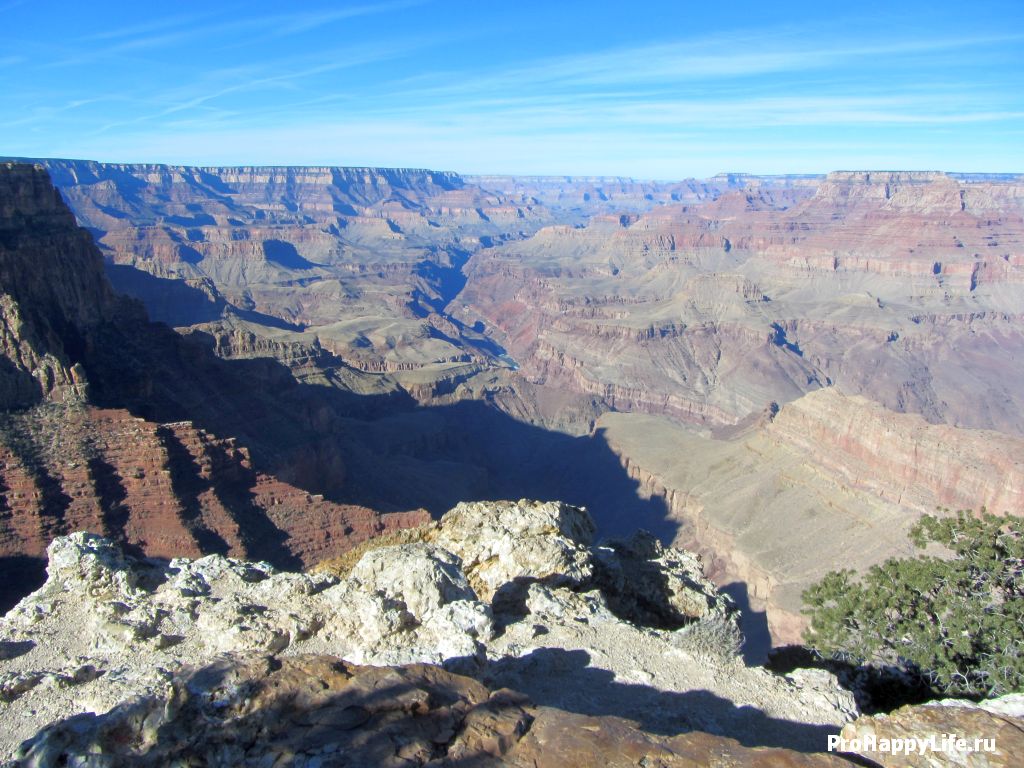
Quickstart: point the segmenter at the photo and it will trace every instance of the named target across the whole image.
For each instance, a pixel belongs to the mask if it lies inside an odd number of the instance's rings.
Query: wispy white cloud
[[[257,39],[247,38],[246,43],[299,34],[342,21],[363,16],[393,12],[424,4],[428,0],[392,0],[388,2],[373,3],[319,11],[294,11],[278,14],[242,16],[220,21],[212,21],[216,15],[212,13],[165,17],[154,21],[91,34],[82,39],[88,41],[114,41],[110,44],[92,52],[92,55],[114,55],[134,51],[162,48],[198,38],[223,38],[241,34],[255,34]]]
[[[652,85],[695,82],[810,71],[860,60],[870,62],[902,56],[978,47],[990,44],[1024,41],[1024,35],[1018,34],[949,38],[883,40],[855,45],[829,46],[812,42],[816,37],[807,30],[783,28],[681,40],[676,42],[651,44],[543,59],[528,64],[472,77],[452,77],[453,73],[440,73],[433,84],[425,82],[429,76],[410,82],[417,92],[440,96],[477,92],[498,93],[531,92],[537,90],[619,87],[636,84],[648,88]]]
[[[296,34],[347,19],[363,16],[394,12],[425,4],[429,0],[392,0],[388,2],[380,2],[322,11],[292,13],[270,18],[270,26],[276,29],[279,34]]]
[[[163,104],[159,108],[135,116],[127,120],[109,121],[95,131],[100,133],[121,127],[154,121],[210,104],[230,95],[275,90],[290,90],[308,79],[338,71],[406,55],[416,46],[416,41],[395,41],[389,44],[356,46],[343,50],[318,54],[316,64],[307,59],[305,67],[295,60],[269,62],[262,67],[232,67],[208,73],[197,81],[160,94],[151,94],[147,101],[152,104]],[[262,74],[272,70],[276,74]]]
[[[63,48],[63,53],[42,65],[51,68],[79,67],[100,60],[153,53],[203,40],[211,41],[208,49],[226,51],[284,37],[297,35],[346,20],[366,16],[396,12],[425,4],[431,0],[389,0],[385,2],[371,3],[327,10],[311,11],[299,10],[276,14],[242,15],[226,19],[217,20],[219,14],[215,12],[164,17],[148,22],[116,28],[86,35],[79,41],[92,44],[84,50],[81,46]]]
[[[880,147],[925,161],[942,138],[948,147],[966,136],[999,137],[990,146],[971,148],[977,160],[999,149],[1010,164],[1024,152],[1011,132],[1024,116],[1024,88],[1018,88],[1023,38],[1016,30],[933,34],[878,24],[858,35],[810,23],[652,41],[553,55],[554,45],[528,47],[493,58],[446,45],[443,35],[464,35],[457,27],[423,30],[420,40],[398,35],[385,17],[364,25],[368,36],[344,35],[346,19],[405,11],[423,0],[363,0],[364,4],[314,9],[298,4],[278,13],[227,16],[223,8],[115,28],[91,35],[83,53],[74,43],[46,42],[49,60],[78,61],[90,77],[117,76],[105,103],[93,96],[90,87],[66,88],[54,77],[48,90],[19,90],[16,129],[0,138],[28,148],[30,134],[74,136],[59,152],[112,159],[223,163],[282,162],[431,165],[469,171],[639,173],[641,168],[666,168],[662,176],[696,171],[712,152],[736,161],[716,165],[767,170],[745,162],[761,152],[778,158],[823,157],[830,146],[843,165],[883,164]],[[785,170],[823,170],[822,166],[795,165]],[[171,60],[173,77],[162,76]]]
[[[101,95],[94,97],[82,99],[74,99],[58,105],[51,106],[45,105],[35,107],[20,117],[0,123],[3,127],[10,128],[43,124],[54,121],[63,114],[95,104],[107,104],[127,101],[126,97],[114,94],[112,95]]]
[[[89,34],[80,39],[84,41],[99,41],[129,38],[133,39],[168,30],[194,25],[205,19],[211,18],[211,13],[163,17],[142,23],[112,28]]]

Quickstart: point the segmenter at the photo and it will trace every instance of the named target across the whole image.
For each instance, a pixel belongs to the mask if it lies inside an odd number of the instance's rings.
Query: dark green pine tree
[[[1024,689],[1024,519],[989,515],[983,508],[979,516],[963,510],[951,516],[924,516],[911,530],[911,539],[919,550],[936,543],[948,550],[941,556],[921,554],[913,558],[892,559],[871,568],[859,581],[850,569],[831,573],[803,593],[804,611],[812,621],[804,640],[815,650],[858,664],[894,666],[920,678],[937,694],[977,697],[994,696]]]

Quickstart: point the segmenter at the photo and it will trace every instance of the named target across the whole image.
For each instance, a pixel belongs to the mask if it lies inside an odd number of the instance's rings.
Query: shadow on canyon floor
[[[120,332],[134,344],[114,344],[98,375],[97,393],[112,407],[126,407],[138,416],[159,422],[188,420],[220,437],[235,437],[252,452],[255,467],[331,500],[389,510],[423,507],[436,517],[460,501],[530,498],[562,501],[588,507],[599,527],[599,536],[623,535],[643,527],[668,544],[678,531],[662,498],[644,498],[601,433],[578,437],[517,421],[484,401],[462,401],[447,406],[420,406],[408,394],[359,395],[337,387],[300,383],[289,367],[270,358],[224,360],[213,354],[214,338],[200,331],[183,337],[155,322],[144,329],[132,328]],[[178,281],[160,279],[129,266],[106,266],[117,287],[144,299],[151,312],[166,304],[178,322],[195,322],[220,316],[224,302]],[[344,367],[344,362],[325,353],[316,365]]]
[[[449,405],[423,406],[402,390],[364,396],[326,383],[303,383],[290,367],[271,358],[221,359],[213,353],[214,338],[198,330],[183,337],[160,323],[148,323],[141,332],[122,321],[87,370],[97,405],[127,409],[135,415],[159,423],[187,421],[220,437],[234,437],[251,452],[255,468],[340,503],[359,504],[387,511],[424,507],[437,517],[459,501],[513,498],[557,499],[589,508],[599,526],[599,535],[622,535],[642,527],[668,543],[678,530],[662,498],[644,498],[602,435],[574,436],[518,421],[483,400],[464,400]],[[344,361],[326,355],[316,363],[330,376],[330,367],[345,369]]]
[[[215,321],[222,318],[226,312],[245,320],[271,328],[291,330],[302,330],[302,326],[253,310],[247,310],[229,305],[222,297],[212,295],[179,279],[161,278],[131,266],[104,262],[106,276],[116,292],[135,298],[145,304],[150,319],[173,326],[184,326]],[[211,283],[208,289],[214,289]]]
[[[750,603],[748,587],[746,583],[737,581],[721,586],[720,591],[730,595],[741,612],[740,627],[744,639],[742,649],[743,661],[749,666],[760,666],[766,662],[772,646],[772,640],[765,610],[755,611]]]

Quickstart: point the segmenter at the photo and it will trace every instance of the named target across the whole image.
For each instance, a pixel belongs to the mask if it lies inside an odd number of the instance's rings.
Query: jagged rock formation
[[[729,610],[686,553],[655,548],[645,539],[606,548],[588,546],[592,524],[585,512],[562,504],[521,501],[461,507],[421,532],[422,542],[368,550],[346,577],[278,572],[266,564],[211,557],[160,564],[129,559],[107,540],[81,533],[52,542],[48,583],[0,621],[0,716],[9,727],[0,736],[0,759],[13,756],[12,766],[55,766],[100,759],[103,765],[419,765],[806,766],[851,765],[843,756],[822,754],[830,737],[854,739],[868,734],[926,736],[940,729],[971,737],[996,731],[997,750],[985,765],[1011,765],[1024,723],[1019,702],[1012,697],[977,706],[954,702],[903,709],[889,717],[857,718],[852,696],[822,670],[797,670],[784,677],[744,666],[710,635],[695,645],[694,630],[728,620]],[[624,607],[630,590],[652,595],[651,586],[603,580],[595,574],[602,569],[663,576],[662,587],[677,606],[703,605],[680,630],[657,630],[611,614],[613,597]],[[508,537],[525,531],[535,540],[493,594],[516,582],[527,592],[520,610],[478,599],[458,557],[437,542],[463,549],[477,565],[473,582],[497,584],[496,572],[481,573],[481,552],[501,552]],[[866,751],[883,765],[917,765]],[[426,658],[443,663],[449,669],[420,663]]]
[[[657,733],[706,730],[751,743],[811,748],[857,712],[853,699],[827,672],[807,670],[784,677],[744,666],[735,653],[734,608],[701,575],[698,562],[686,555],[636,544],[609,548],[587,546],[592,524],[585,511],[561,504],[522,501],[461,506],[435,525],[423,528],[421,542],[368,550],[347,576],[278,572],[266,563],[252,563],[211,555],[197,560],[175,559],[168,564],[130,559],[108,540],[82,533],[55,539],[49,549],[48,582],[0,620],[0,714],[11,726],[1,742],[7,752],[48,722],[79,712],[99,712],[138,696],[161,696],[182,665],[204,665],[222,653],[278,654],[288,657],[325,653],[359,664],[439,663],[474,675],[494,688],[517,687],[538,703],[594,716],[619,711]],[[506,573],[503,585],[478,554],[501,551],[506,540],[532,528],[535,544]],[[650,612],[635,609],[640,590],[648,599],[676,607],[679,629],[642,626]],[[588,575],[603,569],[625,573],[648,571],[646,585]],[[471,582],[494,586],[493,600],[476,593]],[[471,579],[451,549],[465,551]],[[518,590],[520,601],[499,599]]]

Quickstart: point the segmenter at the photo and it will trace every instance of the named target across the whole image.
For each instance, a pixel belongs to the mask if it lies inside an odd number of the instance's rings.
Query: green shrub
[[[942,557],[921,554],[913,558],[893,559],[872,567],[858,582],[853,570],[833,571],[803,593],[804,611],[812,620],[804,641],[817,650],[857,664],[894,667],[920,677],[935,693],[975,697],[994,696],[1024,689],[1024,520],[1017,517],[996,517],[983,511],[977,516],[965,511],[942,517],[924,516],[911,530],[911,539],[918,549],[937,543],[949,551]]]

